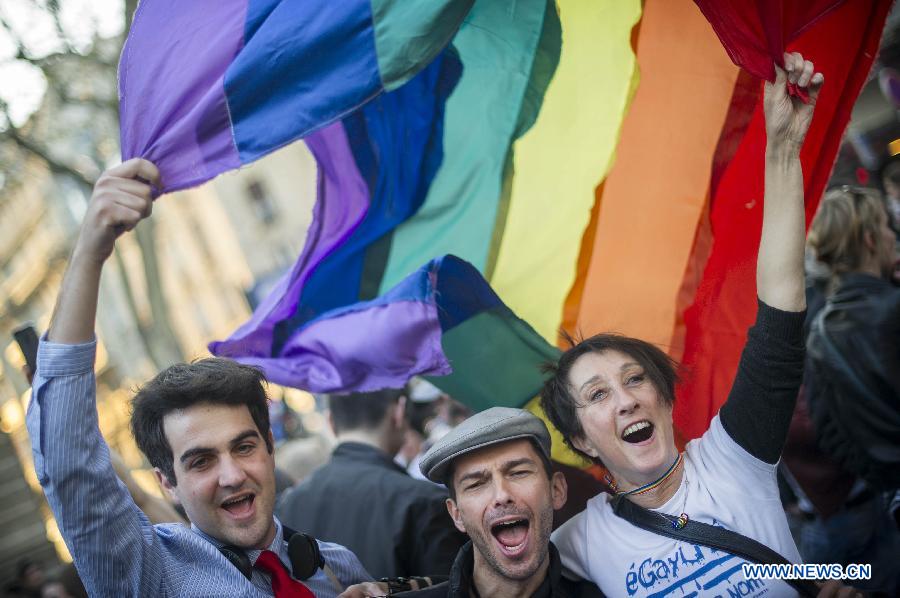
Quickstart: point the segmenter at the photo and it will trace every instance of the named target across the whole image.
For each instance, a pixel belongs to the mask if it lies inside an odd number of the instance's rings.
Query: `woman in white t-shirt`
[[[573,449],[607,468],[612,491],[643,507],[682,518],[723,527],[759,541],[791,561],[801,562],[779,500],[775,472],[802,376],[803,348],[801,333],[805,310],[803,181],[799,154],[824,77],[797,53],[785,55],[785,70],[776,67],[776,81],[765,85],[766,148],[763,228],[757,266],[758,315],[748,339],[729,398],[702,437],[689,443],[682,455],[676,448],[672,417],[677,371],[675,363],[657,347],[639,340],[615,335],[598,335],[580,342],[561,356],[542,392],[542,407]],[[613,513],[610,495],[600,495],[590,500],[585,511],[564,524],[553,536],[567,574],[592,580],[609,596],[705,596],[776,597],[797,595],[792,588],[782,581],[745,579],[741,566],[745,561],[727,553],[658,535],[635,526]],[[809,93],[808,104],[789,94],[789,86]]]

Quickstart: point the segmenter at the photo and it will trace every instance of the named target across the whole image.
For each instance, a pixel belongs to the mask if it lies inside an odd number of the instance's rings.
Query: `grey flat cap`
[[[423,457],[420,463],[421,472],[429,479],[443,484],[448,465],[459,456],[486,446],[520,438],[528,438],[533,440],[549,460],[551,447],[551,439],[547,428],[543,421],[531,413],[521,409],[502,407],[494,407],[478,413],[467,419],[436,442]]]

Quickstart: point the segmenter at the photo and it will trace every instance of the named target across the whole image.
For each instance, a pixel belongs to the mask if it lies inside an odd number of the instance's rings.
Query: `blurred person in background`
[[[406,408],[407,398],[401,388],[368,393],[329,396],[329,421],[338,442],[330,461],[315,471],[302,483],[285,493],[277,508],[279,518],[294,529],[345,545],[356,554],[369,572],[377,578],[418,575],[447,575],[455,553],[466,539],[454,527],[444,505],[448,493],[440,487],[411,477],[393,459],[405,441],[408,425]]]
[[[286,422],[290,418],[289,411],[283,400],[270,400],[268,404],[270,423],[274,440],[277,445],[287,439]]]
[[[270,400],[268,404],[269,418],[275,446],[275,467],[276,503],[280,498],[283,492],[292,487],[302,479],[289,470],[282,466],[282,462],[291,460],[285,457],[291,455],[291,449],[286,447],[291,441],[292,435],[301,430],[302,425],[296,415],[283,400]],[[313,464],[300,473],[305,475],[321,462],[311,458],[310,460]],[[289,465],[296,468],[296,460]]]
[[[421,458],[437,438],[429,433],[434,429],[440,414],[441,407],[449,400],[449,396],[424,379],[416,377],[411,380],[408,386],[409,390],[409,399],[407,403],[407,420],[409,424],[406,433],[404,443],[396,455],[395,460],[400,466],[404,467],[409,475],[416,479],[427,480],[420,470],[419,465]]]
[[[891,156],[886,159],[879,172],[881,185],[884,192],[885,203],[889,219],[889,223],[896,235],[900,236],[900,154]]]
[[[292,438],[277,446],[275,452],[276,471],[281,470],[294,481],[293,486],[307,478],[313,471],[327,462],[334,447],[334,439],[329,435],[322,433],[312,433],[308,436]]]
[[[41,598],[88,598],[88,595],[78,575],[74,564],[70,563],[64,565],[51,575],[41,588]]]
[[[804,377],[783,457],[783,474],[797,500],[789,511],[795,516],[799,549],[806,562],[872,563],[873,578],[856,584],[861,589],[893,596],[900,592],[900,539],[896,522],[889,513],[889,504],[900,482],[900,289],[891,283],[896,258],[895,241],[885,206],[876,190],[844,187],[827,191],[811,224],[807,244],[815,262],[809,264],[807,290],[810,309],[807,315],[808,352]]]
[[[61,582],[53,580],[54,581],[49,581],[42,586],[40,594],[41,598],[74,598],[66,589],[64,585]]]
[[[27,558],[23,558],[18,562],[16,578],[5,588],[5,596],[12,598],[40,598],[41,594],[41,589],[45,582],[46,578],[44,567],[39,563]]]
[[[448,396],[446,401],[439,405],[437,422],[445,427],[442,429],[433,428],[429,430],[429,435],[437,439],[448,432],[473,415],[472,410],[464,404]]]

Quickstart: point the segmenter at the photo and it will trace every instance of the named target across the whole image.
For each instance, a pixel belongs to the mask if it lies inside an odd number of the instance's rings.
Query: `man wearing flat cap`
[[[550,541],[554,511],[566,503],[567,487],[563,474],[553,472],[550,461],[551,438],[545,424],[529,412],[518,409],[495,407],[472,416],[437,442],[424,456],[421,463],[422,472],[432,481],[445,483],[449,491],[447,508],[457,528],[468,535],[471,541],[462,547],[457,555],[447,582],[403,595],[425,597],[555,597],[602,596],[594,585],[572,582],[562,577],[558,553]]]

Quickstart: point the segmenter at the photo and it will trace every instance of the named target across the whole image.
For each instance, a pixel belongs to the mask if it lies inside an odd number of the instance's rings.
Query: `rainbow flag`
[[[442,256],[421,267],[381,297],[332,309],[294,329],[283,339],[275,355],[234,340],[212,344],[211,349],[215,354],[262,367],[271,381],[317,392],[364,391],[403,386],[412,375],[432,375],[447,392],[466,397],[469,405],[478,410],[497,405],[521,406],[531,398],[542,377],[536,365],[558,358],[559,350],[548,343],[506,306],[472,265],[454,256]]]
[[[160,167],[163,193],[197,185],[223,172],[245,165],[346,115],[385,91],[401,86],[435,58],[454,35],[475,0],[340,0],[306,0],[300,3],[283,0],[144,0],[139,4],[118,65],[122,158],[144,157]]]
[[[265,354],[278,355],[288,335],[328,311],[354,303],[362,298],[361,286],[376,257],[383,252],[380,247],[386,234],[418,210],[441,162],[444,106],[460,75],[460,63],[453,52],[445,52],[406,84],[396,90],[381,95],[356,112],[311,134],[305,141],[319,164],[318,195],[305,247],[295,266],[256,310],[252,318],[227,340],[213,345],[215,353],[226,351],[231,355],[239,354],[238,347],[257,356]]]
[[[319,164],[318,200],[305,247],[297,263],[246,324],[210,350],[264,366],[275,380],[313,390],[346,390],[394,384],[415,373],[438,374],[432,381],[474,407],[527,404],[541,385],[536,365],[554,356],[560,328],[585,336],[611,330],[643,338],[664,347],[693,373],[679,389],[675,422],[686,439],[700,435],[726,397],[755,307],[755,257],[761,224],[763,136],[761,82],[783,50],[797,50],[814,60],[827,79],[803,155],[808,217],[814,212],[828,178],[852,106],[872,65],[890,0],[794,2],[655,0],[482,0],[474,3],[434,2],[405,14],[424,36],[420,52],[401,77],[388,77],[382,60],[374,77],[349,77],[356,91],[338,93],[323,81],[358,72],[339,58],[352,29],[331,38],[311,30],[275,41],[276,54],[296,55],[305,44],[328,43],[335,55],[328,74],[282,90],[300,125],[277,139],[260,137],[248,143],[236,125],[231,142],[239,157],[217,162],[217,153],[161,164],[166,188],[189,184],[302,136]],[[124,154],[158,158],[183,148],[161,122],[139,124],[123,110]],[[441,277],[471,287],[486,309],[459,309],[453,327],[444,326],[441,313],[463,303],[462,286],[444,295]],[[213,131],[218,120],[199,108],[186,112],[180,131]],[[244,123],[275,123],[265,100],[246,97]],[[391,315],[398,342],[383,316],[396,299],[421,316]],[[283,66],[250,61],[247,70],[276,81]],[[224,93],[252,93],[253,86],[225,73]],[[352,315],[354,324],[335,337],[319,332]],[[131,36],[150,38],[141,21],[136,18]],[[147,101],[161,106],[182,105],[166,96]],[[458,18],[453,23],[434,18],[441,10]],[[378,57],[383,43],[367,46]]]
[[[709,201],[704,210],[704,224],[696,229],[697,241],[689,261],[699,278],[685,282],[684,292],[693,299],[679,312],[683,322],[684,361],[693,371],[679,389],[674,413],[676,426],[688,439],[701,435],[728,395],[749,326],[753,322],[756,296],[755,276],[756,254],[762,222],[763,172],[765,136],[761,85],[745,76],[736,83],[713,158],[714,167],[708,191]],[[886,0],[833,2],[816,2],[828,9],[807,26],[798,28],[797,37],[787,44],[787,51],[798,50],[815,61],[816,66],[825,76],[825,85],[818,98],[815,115],[800,155],[803,168],[807,225],[811,222],[828,182],[853,107],[866,80],[877,52],[891,2]]]

